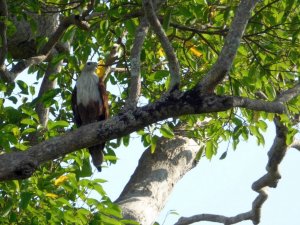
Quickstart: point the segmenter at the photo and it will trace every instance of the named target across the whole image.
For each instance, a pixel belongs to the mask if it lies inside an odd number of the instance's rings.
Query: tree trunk
[[[137,167],[121,194],[115,202],[122,208],[124,218],[134,220],[144,225],[149,225],[154,223],[160,212],[164,207],[176,183],[190,170],[197,164],[195,158],[199,148],[198,144],[192,139],[180,135],[184,132],[179,132],[182,133],[178,135],[173,139],[159,138],[155,151],[152,155],[149,148],[142,154]]]

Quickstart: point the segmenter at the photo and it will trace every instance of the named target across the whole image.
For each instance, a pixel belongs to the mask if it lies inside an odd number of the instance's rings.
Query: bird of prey
[[[97,68],[98,64],[94,62],[87,62],[82,71],[80,76],[77,81],[72,94],[72,98],[71,103],[74,116],[74,121],[78,127],[91,123],[107,119],[109,116],[108,98],[105,85],[103,78],[98,76],[95,72]],[[106,143],[101,143],[101,144],[94,146],[88,148],[93,162],[98,171],[101,171],[101,166],[103,159],[103,150]]]

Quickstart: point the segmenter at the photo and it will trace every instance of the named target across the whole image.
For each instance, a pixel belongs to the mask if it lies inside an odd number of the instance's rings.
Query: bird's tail
[[[105,144],[106,143],[104,143],[88,148],[89,151],[92,159],[92,161],[94,165],[97,169],[100,173],[101,171],[101,165],[103,161],[104,156],[103,153],[104,148]]]

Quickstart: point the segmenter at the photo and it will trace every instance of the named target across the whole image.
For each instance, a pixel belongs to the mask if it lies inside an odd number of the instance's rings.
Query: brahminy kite
[[[106,92],[106,87],[104,82],[103,77],[98,76],[95,72],[97,68],[98,64],[94,62],[87,62],[82,71],[80,76],[77,81],[72,94],[72,100],[71,100],[74,117],[74,121],[78,127],[91,123],[107,119],[109,117],[108,96]],[[101,171],[101,165],[103,161],[103,151],[106,143],[101,143],[101,144],[94,146],[88,148],[93,162],[98,171]]]

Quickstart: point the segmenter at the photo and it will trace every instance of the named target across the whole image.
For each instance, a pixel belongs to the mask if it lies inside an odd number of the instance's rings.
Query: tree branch
[[[136,107],[141,90],[141,74],[140,61],[140,57],[142,49],[143,44],[148,31],[149,25],[147,20],[144,16],[141,20],[140,24],[136,31],[135,38],[134,42],[132,47],[130,57],[131,55],[130,62],[131,66],[130,73],[131,76],[129,88],[129,96],[126,102],[125,108],[131,108]]]
[[[232,217],[228,217],[220,215],[210,214],[202,214],[196,215],[189,217],[182,217],[173,225],[186,225],[191,224],[197,222],[206,221],[219,223],[228,224],[234,224],[245,220],[249,220],[251,217],[251,212],[245,212],[247,213],[242,213],[236,216]]]
[[[267,173],[258,180],[252,184],[252,189],[260,194],[258,196],[254,201],[252,211],[254,212],[252,220],[254,224],[258,224],[260,221],[260,213],[262,205],[266,199],[267,199],[268,195],[266,191],[266,187],[271,187],[276,188],[278,182],[281,177],[279,172],[278,167],[285,155],[287,150],[286,139],[288,129],[281,123],[277,117],[274,120],[276,128],[276,136],[273,143],[268,153],[268,157],[269,159],[266,167]]]
[[[37,166],[44,162],[58,158],[76,150],[91,146],[126,135],[159,121],[172,117],[176,118],[182,115],[207,113],[225,111],[237,106],[247,108],[248,106],[242,101],[238,101],[242,104],[236,104],[235,97],[229,96],[205,95],[199,96],[198,92],[193,90],[182,93],[175,92],[171,93],[164,98],[154,103],[117,115],[110,119],[104,121],[86,125],[76,130],[43,142],[30,148],[28,151],[20,152],[16,152],[0,155],[0,180],[17,179],[23,179],[29,177],[35,171]],[[269,112],[279,113],[283,113],[284,109],[281,103],[275,102],[265,102],[266,106],[276,104],[279,106],[269,108],[264,106],[260,109]],[[251,103],[259,102],[262,100],[252,100]],[[252,109],[255,103],[250,105]],[[255,110],[259,110],[256,106]],[[240,99],[242,97],[236,97]]]
[[[55,86],[56,85],[56,81],[55,80],[51,80],[49,79],[52,74],[56,74],[60,72],[61,70],[62,61],[61,61],[54,65],[50,63],[48,64],[46,72],[44,77],[38,94],[38,98],[41,98],[47,91],[52,90]],[[36,107],[36,111],[38,115],[40,124],[44,127],[46,127],[48,122],[49,112],[49,108],[47,108],[45,107],[43,102],[39,101],[38,100]]]
[[[282,102],[287,102],[296,97],[300,94],[300,84],[295,85],[294,87],[283,92],[277,97],[277,101]]]
[[[124,219],[131,219],[138,222],[140,224],[146,225],[153,224],[155,219],[165,205],[172,190],[178,181],[189,171],[196,165],[195,157],[200,148],[195,141],[187,137],[181,135],[186,131],[177,131],[176,137],[172,139],[168,139],[161,137],[157,142],[156,148],[154,153],[151,153],[150,149],[146,149],[140,159],[137,167],[134,173],[118,198],[115,202],[121,207]],[[147,210],[145,210],[145,205],[147,206]]]
[[[80,17],[78,16],[68,16],[70,17],[65,17],[60,24],[57,29],[49,39],[48,41],[43,47],[37,54],[37,56],[32,57],[28,59],[18,62],[10,71],[7,69],[5,65],[3,65],[0,69],[0,77],[6,81],[9,82],[13,82],[20,73],[30,66],[38,64],[42,62],[47,59],[51,51],[60,39],[67,28],[72,25],[76,25],[78,27],[82,29],[88,30],[89,26],[86,22],[82,21]]]
[[[106,58],[105,67],[105,73],[103,79],[106,80],[107,76],[114,70],[111,66],[111,64],[112,66],[118,57],[118,52],[120,45],[118,44],[114,44],[107,59]]]
[[[228,217],[220,215],[207,214],[203,214],[197,215],[190,217],[181,217],[175,225],[185,225],[201,221],[208,221],[221,223],[226,224],[234,224],[243,221],[248,220],[252,220],[253,224],[260,224],[261,210],[263,204],[267,199],[268,195],[266,191],[266,187],[271,187],[276,188],[278,181],[281,177],[278,170],[278,166],[284,157],[286,153],[287,147],[286,143],[287,129],[279,120],[277,116],[274,121],[276,128],[276,136],[272,145],[268,153],[269,160],[266,167],[267,173],[263,176],[253,183],[252,188],[255,191],[259,193],[259,194],[253,202],[252,205],[252,209],[248,212],[242,213],[237,215],[233,217]]]
[[[225,39],[225,42],[220,54],[216,62],[206,76],[202,80],[198,85],[198,90],[204,92],[212,92],[217,84],[223,80],[226,75],[229,71],[236,55],[237,50],[240,44],[240,42],[249,19],[250,19],[251,13],[258,0],[241,0],[241,2],[239,5],[234,18],[232,22],[231,27]]]
[[[300,151],[300,140],[294,140],[292,144],[290,146],[291,148],[295,148],[296,150]]]
[[[171,79],[170,84],[169,91],[175,90],[173,89],[175,88],[179,88],[180,82],[180,70],[179,63],[172,46],[168,39],[168,38],[162,27],[158,18],[157,18],[153,4],[153,0],[143,0],[143,6],[145,14],[151,27],[157,36],[163,48],[169,63],[169,67]]]

